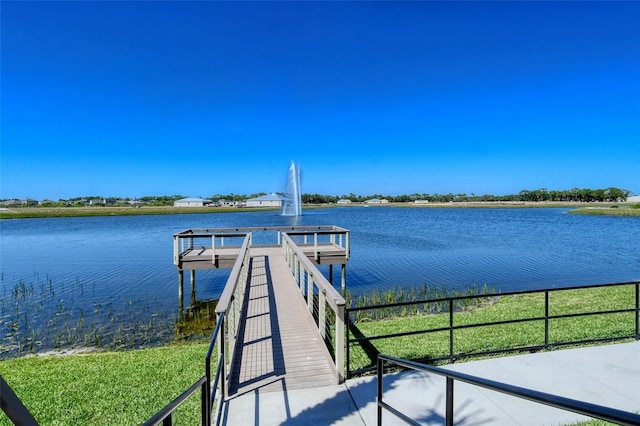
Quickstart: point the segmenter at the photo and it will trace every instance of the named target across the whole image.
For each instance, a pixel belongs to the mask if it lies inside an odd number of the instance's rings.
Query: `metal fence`
[[[427,300],[393,303],[381,305],[345,308],[345,322],[348,328],[346,342],[346,363],[347,377],[351,377],[352,373],[359,373],[375,370],[375,365],[351,371],[351,347],[355,345],[366,347],[370,354],[370,358],[375,359],[377,351],[373,342],[385,339],[440,333],[448,335],[448,353],[441,356],[420,358],[415,361],[430,362],[454,362],[458,359],[508,353],[544,350],[563,346],[629,339],[640,340],[640,283],[629,282],[586,286],[488,294],[478,294]],[[354,319],[358,313],[374,310],[404,309],[408,306],[437,306],[438,314],[448,316],[448,324],[438,327],[389,334],[370,336],[362,335]],[[534,339],[540,343],[490,350],[456,351],[456,333],[466,330],[525,323],[538,323],[540,332]],[[470,300],[483,301],[522,295],[537,295],[543,298],[541,315],[515,318],[498,321],[470,323],[456,322],[456,318],[466,311],[456,306],[468,306]],[[610,287],[629,286],[633,295],[627,307],[602,310],[588,310],[566,313],[553,313],[562,311],[562,306],[555,306],[550,299],[550,295],[575,290],[592,291],[598,288]],[[604,336],[574,340],[550,339],[550,332],[555,329],[551,325],[559,320],[584,317],[621,315],[625,314],[625,330],[630,331],[614,336]],[[558,330],[563,325],[555,325]]]
[[[412,419],[384,401],[383,389],[384,373],[384,363],[398,367],[444,376],[446,380],[445,424],[449,426],[454,424],[454,382],[459,381],[538,403],[600,419],[622,425],[640,425],[640,415],[624,411],[533,390],[490,380],[470,375],[384,355],[379,355],[377,363],[377,424],[382,426],[382,409],[388,411],[408,424],[421,425]]]

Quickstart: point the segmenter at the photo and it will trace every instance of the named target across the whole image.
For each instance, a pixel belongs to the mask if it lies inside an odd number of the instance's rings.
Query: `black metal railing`
[[[39,424],[30,412],[14,392],[1,375],[0,376],[0,408],[14,424],[24,426],[38,426]]]
[[[524,388],[499,382],[402,359],[379,354],[377,360],[377,424],[382,426],[382,416],[383,408],[409,424],[417,425],[421,424],[384,401],[383,394],[384,367],[386,363],[397,367],[444,376],[446,380],[445,425],[450,426],[454,425],[454,382],[459,381],[538,403],[622,425],[640,425],[640,415],[612,408]]]
[[[142,425],[145,426],[153,426],[161,423],[165,426],[169,426],[173,425],[173,413],[185,400],[200,389],[201,391],[201,420],[203,426],[207,426],[211,425],[211,416],[212,408],[216,400],[218,400],[217,408],[215,418],[215,424],[219,425],[222,412],[222,406],[224,399],[224,385],[220,381],[224,381],[225,374],[224,351],[224,344],[218,338],[222,329],[224,329],[224,312],[218,316],[217,322],[208,350],[205,363],[205,375],[200,378],[192,385],[174,400],[160,410]],[[212,387],[211,360],[216,341],[220,344],[220,351],[222,355],[218,357],[218,360]],[[220,389],[219,399],[217,393]]]
[[[416,359],[417,361],[440,362],[454,362],[458,359],[527,351],[547,350],[556,347],[631,339],[640,340],[640,283],[628,282],[574,287],[512,292],[492,294],[477,294],[436,299],[393,303],[381,305],[345,308],[345,322],[347,326],[346,349],[346,370],[348,379],[355,372],[361,373],[375,369],[373,365],[361,368],[356,371],[351,371],[351,345],[360,345],[367,351],[372,362],[378,352],[372,342],[383,339],[388,339],[433,333],[448,333],[448,355]],[[439,327],[371,336],[363,336],[352,317],[365,310],[392,310],[414,305],[438,305],[438,312],[443,315],[448,315],[448,324]],[[530,344],[500,349],[466,352],[455,352],[455,338],[456,331],[482,327],[491,327],[532,322],[543,323],[539,344]],[[488,322],[480,322],[469,324],[456,324],[455,316],[465,311],[455,307],[469,305],[465,300],[485,300],[532,294],[544,294],[543,315]],[[551,314],[552,305],[548,296],[553,293],[577,290],[587,291],[599,288],[616,286],[633,286],[634,300],[629,300],[628,307],[604,310],[586,311],[558,314]],[[575,340],[550,339],[550,323],[555,320],[602,315],[614,315],[617,314],[629,314],[633,319],[633,324],[629,323],[626,328],[630,332],[612,336],[605,336]]]

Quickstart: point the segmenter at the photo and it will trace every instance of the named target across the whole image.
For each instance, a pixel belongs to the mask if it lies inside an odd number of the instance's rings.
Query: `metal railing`
[[[448,361],[454,363],[457,359],[526,351],[547,350],[554,347],[629,339],[640,340],[640,283],[629,282],[586,286],[489,294],[477,294],[453,297],[350,308],[345,309],[345,321],[350,331],[358,330],[351,318],[353,314],[369,310],[402,308],[407,306],[433,304],[440,306],[439,314],[448,316],[448,322],[446,326],[381,335],[352,337],[347,332],[346,347],[347,378],[351,377],[351,345],[370,345],[372,341],[433,333],[448,333],[448,355],[427,358],[428,362]],[[456,324],[455,317],[466,312],[455,307],[469,300],[501,298],[532,294],[544,295],[543,315],[488,322],[481,322],[469,324]],[[501,349],[470,352],[456,352],[456,331],[475,328],[503,326],[510,324],[521,324],[539,322],[544,326],[540,328],[539,344],[531,344]],[[614,286],[633,286],[634,300],[629,300],[629,307],[618,309],[587,311],[562,314],[551,314],[550,294],[576,290],[587,290]],[[550,336],[551,322],[555,320],[614,314],[629,314],[629,333],[619,335],[575,340],[559,340],[551,341]],[[357,371],[362,372],[373,370],[376,366],[370,366]]]
[[[295,281],[300,291],[306,299],[309,310],[313,316],[319,332],[322,338],[333,347],[333,353],[339,381],[343,381],[345,377],[344,357],[345,339],[345,300],[307,257],[288,234],[282,234],[282,241],[283,254],[292,273]],[[331,344],[332,336],[335,336],[335,343]],[[331,330],[334,324],[335,329]]]
[[[454,384],[456,380],[516,397],[610,422],[622,425],[640,425],[640,415],[620,410],[537,391],[486,379],[470,375],[380,354],[377,359],[377,424],[381,426],[383,409],[391,413],[409,424],[420,425],[419,421],[415,421],[384,401],[383,396],[383,379],[385,363],[412,370],[435,374],[446,378],[445,425],[450,426],[454,425]]]
[[[220,330],[224,330],[224,313],[218,317],[218,319],[210,343],[206,358],[205,367],[205,375],[200,378],[190,387],[170,403],[159,411],[143,424],[143,426],[153,426],[162,422],[163,426],[169,426],[173,424],[173,412],[189,397],[199,389],[201,390],[201,418],[203,426],[207,426],[211,424],[211,413],[214,403],[218,400],[215,425],[218,425],[220,421],[222,410],[223,393],[218,394],[220,379],[224,377],[225,373],[224,364],[224,356],[219,357],[214,378],[213,388],[211,385],[211,370],[210,366],[212,353],[217,342],[220,347],[224,348],[224,343]]]
[[[224,290],[216,307],[216,326],[212,336],[205,360],[205,375],[199,379],[188,389],[144,423],[144,426],[158,425],[161,421],[164,426],[173,424],[172,414],[185,400],[199,389],[201,389],[201,410],[202,426],[211,425],[211,415],[214,405],[216,409],[214,425],[220,424],[225,398],[228,392],[226,379],[227,373],[232,367],[227,367],[227,360],[232,362],[244,295],[249,275],[251,234],[246,234],[238,257],[228,279]],[[211,361],[216,343],[218,348],[216,369],[212,377]]]
[[[2,410],[14,424],[24,426],[38,426],[39,424],[0,374],[0,407]]]
[[[246,235],[239,254],[215,309],[219,321],[221,316],[225,323],[225,327],[222,331],[221,336],[221,342],[218,355],[219,359],[223,359],[225,363],[229,360],[229,366],[227,371],[232,371],[236,342],[238,337],[239,323],[242,316],[242,310],[244,298],[250,275],[252,233]],[[223,375],[221,387],[223,395],[228,394],[228,383],[226,383],[226,375]]]

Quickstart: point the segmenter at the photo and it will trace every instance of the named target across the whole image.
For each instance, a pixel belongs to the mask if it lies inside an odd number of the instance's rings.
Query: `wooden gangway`
[[[269,391],[279,391],[334,384],[338,383],[338,374],[330,354],[308,309],[307,302],[298,289],[280,248],[258,248],[252,250],[249,282],[245,298],[236,346],[234,365],[229,378],[229,397],[258,389],[262,392]]]
[[[332,285],[333,265],[342,265],[342,285],[344,286],[346,264],[349,257],[349,230],[334,226],[315,226],[311,227],[235,228],[191,229],[174,235],[174,263],[178,270],[182,288],[182,273],[186,270],[191,272],[193,289],[196,270],[232,267],[228,280],[216,308],[218,319],[223,325],[223,338],[218,346],[219,359],[224,359],[221,389],[225,399],[251,392],[264,392],[288,390],[336,384],[344,380],[344,317],[345,299]],[[328,279],[317,269],[317,265],[329,265],[330,271]],[[275,234],[275,244],[263,235]]]

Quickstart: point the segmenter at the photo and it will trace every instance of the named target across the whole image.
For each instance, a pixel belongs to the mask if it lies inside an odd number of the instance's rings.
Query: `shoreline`
[[[176,207],[172,206],[150,207],[88,207],[45,207],[11,208],[0,209],[0,220],[10,219],[73,217],[125,216],[144,215],[194,214],[205,214],[249,212],[277,211],[281,208],[249,207]],[[362,203],[338,204],[307,204],[303,205],[304,210],[344,207],[350,208],[367,206],[380,208],[389,207],[420,208],[570,208],[570,213],[633,217],[640,217],[640,208],[636,208],[637,204],[629,203],[599,203],[565,202],[496,201],[492,202],[474,201],[466,202],[430,203],[419,204],[411,203],[395,203],[373,204]]]

